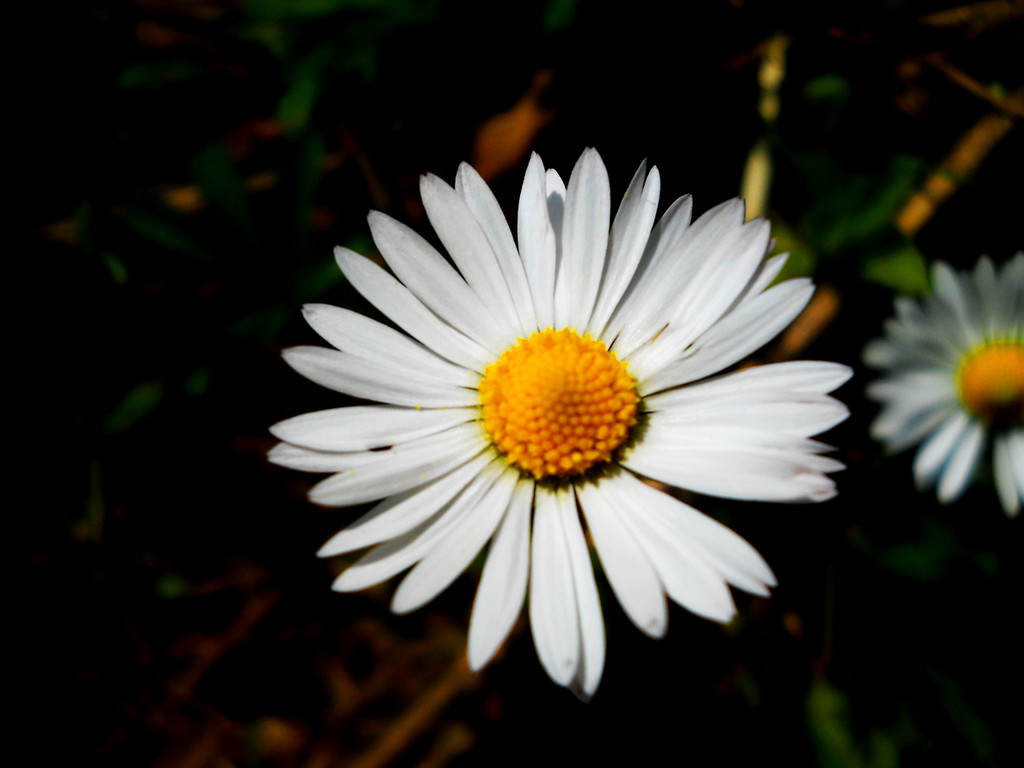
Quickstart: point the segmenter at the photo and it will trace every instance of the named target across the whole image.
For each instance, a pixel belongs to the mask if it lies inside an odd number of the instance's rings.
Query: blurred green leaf
[[[193,177],[210,205],[219,211],[240,231],[254,241],[255,235],[248,207],[247,195],[244,184],[236,169],[234,161],[225,145],[219,141],[213,141],[193,157],[190,163],[190,167]]]
[[[995,746],[991,730],[985,720],[972,709],[964,696],[960,686],[955,679],[933,667],[927,667],[926,671],[939,694],[939,699],[951,723],[966,739],[979,759],[986,763],[990,762],[995,752]]]
[[[141,208],[135,208],[129,211],[126,220],[128,227],[144,238],[168,250],[189,256],[202,261],[211,261],[212,257],[205,249],[188,236],[170,220],[172,215],[168,213],[157,214]]]
[[[854,740],[849,712],[849,705],[846,695],[823,679],[814,679],[808,694],[806,705],[808,727],[818,758],[819,765],[831,768],[859,768],[864,765],[861,759]]]
[[[952,556],[962,549],[953,531],[949,527],[934,519],[922,518],[923,534],[919,540],[897,545],[878,553],[879,562],[889,570],[916,581],[927,582],[937,580],[946,569]]]
[[[785,221],[779,220],[772,222],[772,233],[776,241],[773,253],[789,253],[788,258],[780,273],[775,279],[774,284],[796,277],[812,275],[817,264],[817,260],[813,251]]]
[[[316,194],[324,170],[326,154],[325,142],[319,133],[307,133],[293,146],[294,156],[289,165],[289,175],[286,179],[293,203],[294,217],[292,224],[293,234],[294,254],[304,256],[310,252],[311,225],[316,198]]]
[[[869,765],[873,768],[897,768],[900,764],[900,746],[897,738],[887,731],[872,730],[868,735],[868,746],[870,758]]]
[[[102,540],[105,520],[106,504],[103,491],[102,476],[102,468],[98,458],[93,457],[90,463],[88,485],[88,491],[83,516],[72,526],[72,531],[76,539],[80,541],[98,542]]]
[[[204,367],[198,369],[188,376],[184,383],[184,390],[189,396],[197,397],[205,394],[208,389],[212,375],[212,370],[208,367]]]
[[[880,284],[900,293],[914,295],[924,295],[930,291],[930,282],[927,264],[922,254],[908,241],[891,248],[877,251],[866,258],[862,265],[861,274],[866,281]]]
[[[547,34],[570,26],[575,18],[578,0],[549,0],[546,5],[543,18],[543,29]]]
[[[276,306],[246,315],[232,325],[229,331],[231,335],[245,338],[253,339],[262,346],[270,346],[279,335],[281,330],[297,309],[293,307]]]
[[[819,764],[824,768],[897,768],[900,763],[900,752],[901,740],[896,730],[874,729],[867,733],[863,744],[859,744],[852,722],[849,700],[845,693],[825,680],[820,678],[814,680],[809,691],[806,704],[808,726]]]
[[[173,600],[183,596],[192,588],[191,583],[181,575],[173,573],[166,573],[161,575],[155,584],[155,591],[158,598],[165,600]]]
[[[201,76],[207,71],[199,62],[183,59],[175,59],[171,58],[156,61],[133,64],[123,70],[117,82],[119,88],[160,88],[172,82],[177,82],[187,80]]]
[[[103,430],[107,433],[114,433],[127,431],[158,407],[164,397],[164,386],[160,380],[141,383],[129,391],[107,416],[103,423]]]
[[[837,73],[824,73],[811,80],[805,85],[803,90],[806,98],[813,103],[830,107],[834,109],[842,108],[848,102],[852,94],[852,89],[847,80]]]
[[[276,116],[289,133],[294,133],[308,125],[314,107],[321,91],[325,66],[332,56],[334,46],[323,46],[302,58],[291,70],[287,88],[277,108]]]
[[[805,220],[808,238],[819,254],[832,257],[876,239],[881,239],[893,229],[892,221],[899,208],[912,193],[925,170],[924,161],[906,156],[892,156],[882,169],[871,175],[864,175],[850,171],[834,158],[816,153],[798,155],[795,160],[804,173],[812,197]]]
[[[320,258],[310,260],[310,263],[295,276],[295,295],[302,301],[315,299],[323,295],[330,289],[342,282],[343,278],[337,264],[333,258]],[[367,253],[367,249],[351,248],[358,252]]]
[[[124,285],[128,279],[127,270],[123,262],[113,253],[106,251],[101,255],[101,259],[109,274],[114,283],[118,285]]]

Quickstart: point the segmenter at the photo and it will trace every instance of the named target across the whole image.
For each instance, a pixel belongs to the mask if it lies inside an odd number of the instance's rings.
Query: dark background
[[[866,434],[877,407],[865,400],[860,351],[880,331],[894,292],[926,292],[931,260],[968,269],[983,252],[1002,263],[1021,247],[1021,2],[733,2],[657,3],[298,0],[137,1],[46,5],[30,22],[14,122],[26,129],[11,159],[31,164],[23,201],[30,220],[26,281],[8,277],[9,287],[33,296],[21,322],[41,330],[27,416],[41,444],[24,463],[31,495],[8,510],[14,733],[34,766],[58,757],[67,765],[190,766],[557,765],[601,760],[701,766],[772,760],[795,766],[998,766],[1019,764],[1021,521],[1004,517],[985,471],[960,502],[944,508],[912,486],[909,454],[887,458]],[[586,705],[545,679],[524,621],[502,657],[477,677],[463,670],[465,634],[476,578],[468,574],[428,607],[403,618],[388,614],[391,584],[347,596],[328,589],[342,562],[316,560],[315,550],[357,511],[317,508],[304,499],[312,478],[267,464],[268,424],[341,401],[303,379],[279,360],[282,347],[317,341],[300,317],[302,303],[320,301],[367,310],[335,268],[330,249],[337,243],[373,255],[364,215],[382,209],[428,234],[416,182],[427,171],[451,181],[461,160],[474,162],[512,216],[529,150],[566,176],[586,145],[599,149],[618,195],[644,157],[661,169],[665,202],[693,192],[698,213],[740,192],[745,163],[759,141],[772,161],[767,215],[795,274],[812,274],[823,288],[817,323],[794,340],[799,356],[847,362],[858,375],[838,393],[853,416],[825,438],[847,464],[837,499],[815,507],[695,501],[755,544],[776,571],[780,584],[770,600],[737,595],[740,616],[725,628],[674,608],[667,638],[655,643],[633,629],[602,582],[609,654],[602,686]],[[784,56],[777,120],[762,107],[758,74],[768,50]],[[906,211],[939,177],[951,183],[933,213],[916,219]],[[761,360],[791,355],[776,345]]]

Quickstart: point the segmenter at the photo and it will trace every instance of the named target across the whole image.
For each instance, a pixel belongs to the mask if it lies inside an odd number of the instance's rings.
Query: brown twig
[[[921,187],[906,203],[896,217],[896,226],[905,236],[912,237],[927,223],[941,205],[958,189],[959,185],[972,176],[984,160],[1013,127],[1014,120],[1004,113],[991,113],[983,117],[965,133],[935,171],[929,175]]]
[[[476,685],[478,678],[470,669],[464,653],[460,654],[444,675],[433,687],[426,691],[399,717],[393,721],[379,739],[355,761],[350,764],[350,768],[378,768],[387,765],[436,719],[442,710],[458,695]]]
[[[925,57],[925,61],[936,68],[948,79],[974,95],[988,102],[1001,111],[1010,116],[1017,118],[1024,117],[1024,100],[1014,96],[1006,97],[975,79],[953,64],[941,53],[936,52]]]
[[[839,293],[829,285],[820,285],[812,299],[805,309],[789,327],[767,356],[769,362],[776,362],[790,360],[794,358],[818,337],[838,313],[840,305]]]

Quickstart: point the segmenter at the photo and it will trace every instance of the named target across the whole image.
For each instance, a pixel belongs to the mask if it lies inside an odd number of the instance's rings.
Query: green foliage
[[[550,33],[570,26],[575,18],[579,0],[548,0],[544,10],[543,25],[545,32]]]
[[[835,258],[855,250],[862,250],[892,231],[894,215],[916,187],[927,167],[920,159],[898,155],[891,156],[875,173],[867,174],[854,171],[832,156],[800,154],[796,161],[804,173],[810,194],[810,201],[805,215],[806,229],[813,244],[823,257]]]
[[[842,691],[820,677],[811,683],[806,703],[808,729],[816,751],[818,764],[824,768],[896,768],[900,765],[898,744],[892,734],[877,730],[871,731],[865,743],[854,730],[849,699]]]
[[[127,213],[126,225],[137,234],[157,246],[168,251],[187,256],[198,261],[209,262],[214,260],[211,253],[185,232],[184,221],[165,209],[136,206]]]
[[[848,80],[841,75],[833,72],[827,72],[812,78],[804,87],[803,92],[806,99],[811,103],[828,107],[836,112],[848,105],[852,95],[852,89]]]
[[[124,432],[135,426],[143,419],[154,411],[162,403],[164,396],[164,385],[161,380],[144,382],[134,387],[126,393],[105,419],[103,425],[104,431],[108,433]]]
[[[209,144],[197,153],[190,162],[191,172],[207,202],[224,216],[249,242],[254,241],[255,235],[248,207],[248,197],[243,183],[236,169],[235,164],[228,150],[221,141],[216,141]]]
[[[861,270],[862,277],[869,282],[882,285],[896,292],[911,295],[922,295],[930,291],[930,280],[927,263],[922,254],[908,241],[887,248],[883,246],[872,251],[863,260]]]

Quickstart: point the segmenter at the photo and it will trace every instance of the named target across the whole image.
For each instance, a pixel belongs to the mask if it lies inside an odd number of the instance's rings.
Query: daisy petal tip
[[[282,454],[287,448],[287,443],[284,442],[280,442],[267,451],[266,457],[269,462],[276,464],[281,464]],[[278,436],[275,430],[278,428],[281,422],[270,427],[270,433],[276,437]]]
[[[705,615],[708,619],[724,625],[730,624],[735,619],[737,612],[734,604],[720,606],[715,612],[709,612]]]
[[[330,538],[317,550],[316,555],[319,558],[330,558],[344,553],[352,549],[345,546],[343,539],[347,530],[342,530]]]
[[[657,618],[652,618],[639,627],[645,634],[653,639],[660,639],[664,637],[667,631],[667,621]]]
[[[490,642],[486,642],[478,635],[474,635],[471,629],[471,634],[469,640],[467,650],[467,661],[471,671],[478,673],[488,665],[492,660],[497,652],[500,645],[494,645]]]
[[[390,609],[393,614],[398,615],[405,615],[415,610],[421,606],[423,601],[415,599],[402,592],[400,588],[395,592],[390,605]]]
[[[555,659],[549,664],[542,658],[541,663],[551,680],[558,685],[562,687],[569,687],[572,685],[577,663],[575,659],[567,657],[560,660]]]
[[[307,303],[301,306],[301,311],[304,318],[308,321],[320,314],[322,314],[329,306],[321,303]]]
[[[341,574],[332,582],[331,589],[334,591],[344,593],[355,591],[355,588],[351,585],[350,571],[347,570]]]
[[[567,687],[582,703],[589,703],[596,692],[597,686],[595,683],[592,687],[574,682]]]
[[[281,444],[286,441],[285,436],[287,432],[286,423],[287,425],[288,420],[283,420],[270,426],[268,430],[271,435],[283,442],[277,444],[267,452],[268,459],[273,455],[274,451],[278,449]]]
[[[838,491],[833,486],[832,488],[813,491],[807,496],[807,500],[813,503],[819,503],[831,500],[838,495]]]
[[[333,254],[337,263],[341,265],[343,261],[348,261],[354,258],[364,258],[359,254],[343,246],[335,246],[333,249]]]
[[[324,559],[335,556],[340,553],[335,552],[328,542],[323,545],[316,551],[315,556]]]

